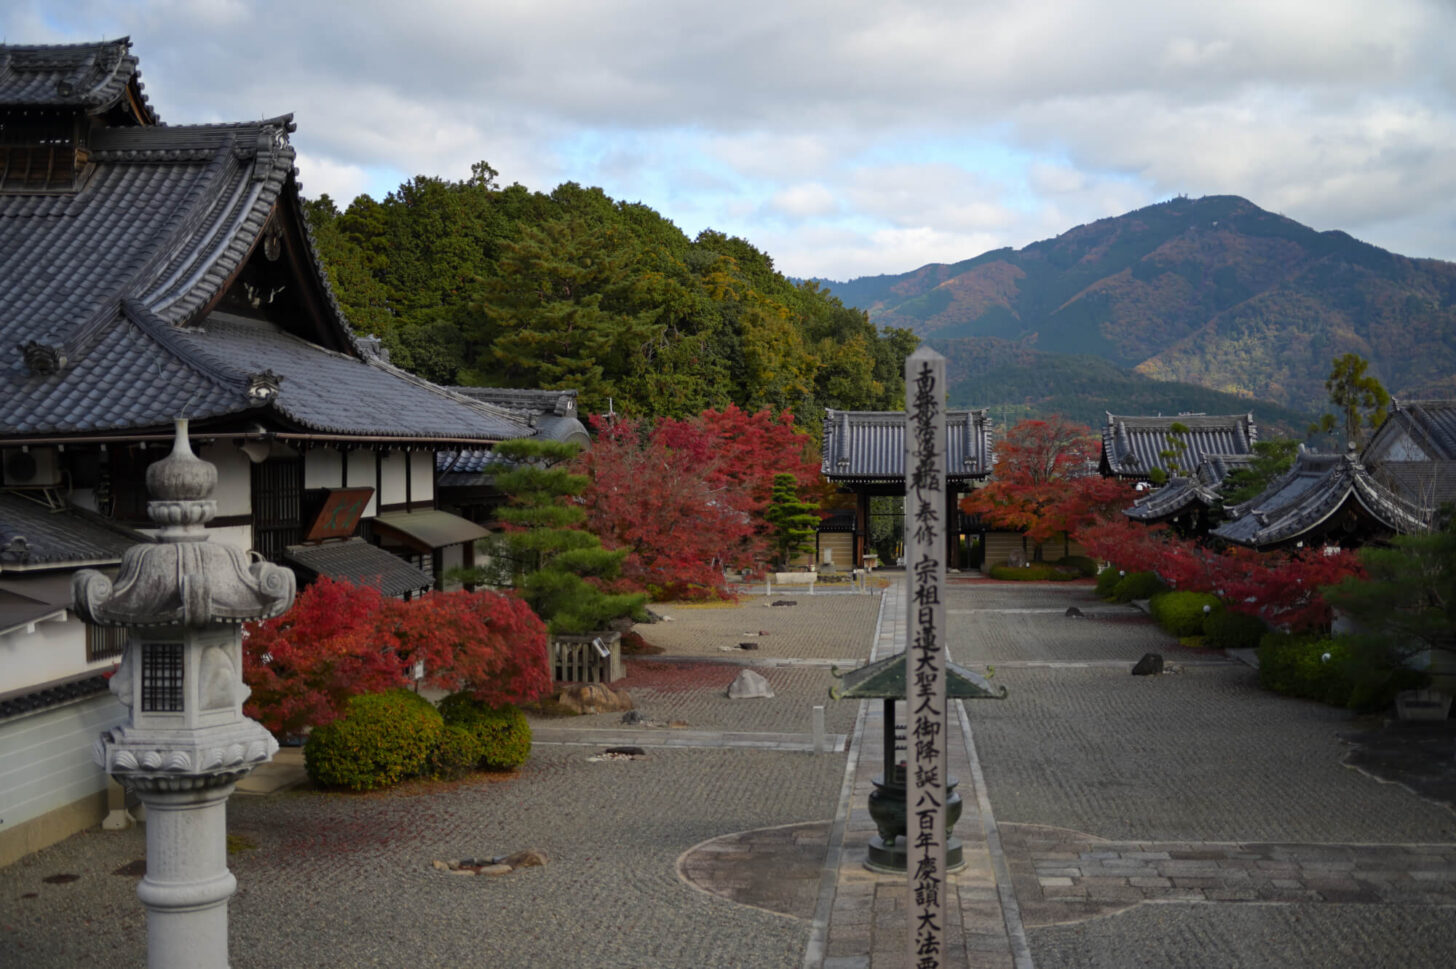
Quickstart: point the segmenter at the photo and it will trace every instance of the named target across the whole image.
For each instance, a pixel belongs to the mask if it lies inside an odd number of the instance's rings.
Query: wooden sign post
[[[943,963],[945,930],[946,846],[946,657],[943,595],[946,572],[947,505],[946,501],[945,358],[924,345],[906,360],[906,478],[907,620],[906,679],[907,781],[907,863],[910,919],[908,965],[914,969],[939,969]]]

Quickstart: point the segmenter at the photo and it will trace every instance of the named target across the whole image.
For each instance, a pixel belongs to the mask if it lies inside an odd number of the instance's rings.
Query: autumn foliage
[[[996,463],[990,483],[961,500],[960,507],[966,513],[979,516],[993,527],[1024,532],[1037,549],[1044,543],[1064,535],[1075,536],[1083,529],[1109,517],[1131,504],[1135,496],[1131,486],[1115,479],[1103,478],[1094,472],[1101,444],[1089,428],[1055,417],[1044,420],[1024,420],[1013,426],[996,448]]]
[[[433,593],[409,602],[386,598],[374,589],[321,578],[300,594],[292,609],[283,616],[244,627],[244,679],[253,690],[245,711],[274,733],[287,734],[327,724],[341,715],[351,697],[411,684],[416,663],[423,663],[425,685],[451,691],[465,690],[477,699],[492,705],[528,701],[550,689],[545,626],[519,598],[490,591]]]
[[[764,560],[767,548],[764,514],[771,497],[774,475],[790,473],[804,493],[821,486],[810,439],[796,429],[789,413],[775,416],[766,410],[750,414],[731,405],[723,411],[708,410],[692,420],[665,419],[653,424],[627,419],[592,418],[597,437],[592,449],[578,458],[578,468],[592,480],[583,496],[590,528],[609,549],[629,549],[621,575],[661,598],[695,594],[725,594],[724,567],[752,568]]]
[[[1126,572],[1155,572],[1168,587],[1182,590],[1208,592],[1218,596],[1229,609],[1258,616],[1271,626],[1299,631],[1329,625],[1330,611],[1320,589],[1363,574],[1359,560],[1353,551],[1305,548],[1288,551],[1259,551],[1237,547],[1217,549],[1178,536],[1164,526],[1149,526],[1120,517],[1082,530],[1078,538],[1091,555],[1112,562],[1115,567]]]

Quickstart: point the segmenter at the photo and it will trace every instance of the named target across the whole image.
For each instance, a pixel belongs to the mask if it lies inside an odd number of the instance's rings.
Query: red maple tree
[[[1041,560],[1041,545],[1057,537],[1073,536],[1131,503],[1134,496],[1131,487],[1117,480],[1103,478],[1094,472],[1101,444],[1088,427],[1055,416],[1044,420],[1024,420],[1013,426],[996,448],[996,463],[989,483],[961,500],[960,508],[997,528],[1022,531],[1035,546],[1034,558]]]
[[[752,568],[762,561],[765,553],[763,513],[769,501],[774,473],[791,473],[804,487],[821,485],[811,440],[793,427],[792,414],[773,415],[766,410],[750,414],[732,405],[722,411],[709,410],[692,419],[663,419],[654,424],[628,419],[591,419],[598,435],[591,450],[579,457],[576,468],[592,480],[583,496],[588,513],[588,525],[608,549],[629,548],[630,552],[622,567],[623,576],[663,598],[697,595],[727,595],[724,567]]]
[[[329,723],[342,713],[350,696],[412,684],[416,662],[424,662],[425,684],[452,691],[464,689],[488,703],[500,704],[530,700],[550,690],[545,628],[525,604],[513,596],[490,591],[434,593],[409,602],[385,598],[375,589],[321,578],[299,594],[292,609],[281,617],[244,626],[244,682],[253,690],[244,711],[276,734],[289,734]]]
[[[1259,616],[1272,627],[1300,630],[1328,626],[1331,612],[1320,590],[1350,576],[1363,575],[1357,555],[1349,550],[1317,548],[1261,551],[1240,547],[1215,549],[1193,539],[1182,538],[1163,525],[1150,526],[1119,517],[1085,529],[1079,539],[1092,556],[1111,562],[1116,569],[1128,572],[1153,572],[1170,588],[1213,593],[1230,609]]]

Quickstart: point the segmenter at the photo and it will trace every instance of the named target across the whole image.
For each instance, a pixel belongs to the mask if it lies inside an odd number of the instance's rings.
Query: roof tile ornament
[[[126,550],[115,582],[95,570],[80,570],[72,580],[76,611],[85,622],[105,626],[129,625],[136,626],[179,625],[200,628],[216,623],[238,623],[275,617],[289,609],[296,589],[293,571],[267,562],[250,562],[247,552],[233,545],[209,542],[205,524],[216,515],[216,501],[210,497],[217,480],[216,467],[194,456],[187,437],[187,420],[178,419],[172,454],[147,469],[147,485],[154,499],[148,502],[148,515],[159,528],[158,543],[136,545]]]

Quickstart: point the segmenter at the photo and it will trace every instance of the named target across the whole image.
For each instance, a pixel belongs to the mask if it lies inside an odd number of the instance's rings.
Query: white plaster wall
[[[406,499],[406,481],[407,453],[400,451],[393,451],[381,456],[381,466],[379,503],[384,506],[404,503]]]
[[[209,541],[232,545],[245,550],[252,550],[252,528],[247,525],[208,528]]]
[[[441,581],[441,588],[446,591],[459,589],[463,586],[458,582],[446,582],[442,580],[449,570],[462,567],[464,563],[464,543],[447,546],[441,549],[441,570],[438,577]]]
[[[126,708],[109,692],[80,701],[8,719],[0,725],[0,825],[4,831],[105,789],[108,777],[92,760],[92,747],[98,735],[126,721]]]
[[[352,488],[361,487],[374,488],[376,483],[376,466],[378,458],[377,452],[367,449],[359,449],[347,453],[348,467],[348,486]],[[362,513],[363,517],[371,517],[378,514],[378,494],[371,496],[370,501]]]
[[[88,664],[85,659],[85,625],[67,610],[64,619],[51,619],[35,623],[33,633],[23,628],[0,636],[0,668],[4,671],[3,680],[6,691],[34,686],[83,673],[89,670],[105,670],[114,665],[114,659]]]
[[[200,449],[197,456],[216,465],[218,473],[218,481],[212,496],[217,502],[217,516],[247,515],[251,513],[251,463],[246,454],[229,442],[217,442]]]
[[[435,456],[433,451],[415,451],[409,453],[412,475],[412,493],[411,497],[413,502],[432,502],[434,498],[434,478]]]
[[[333,448],[314,448],[306,451],[304,455],[304,489],[323,488],[336,488],[342,485],[342,453]]]

